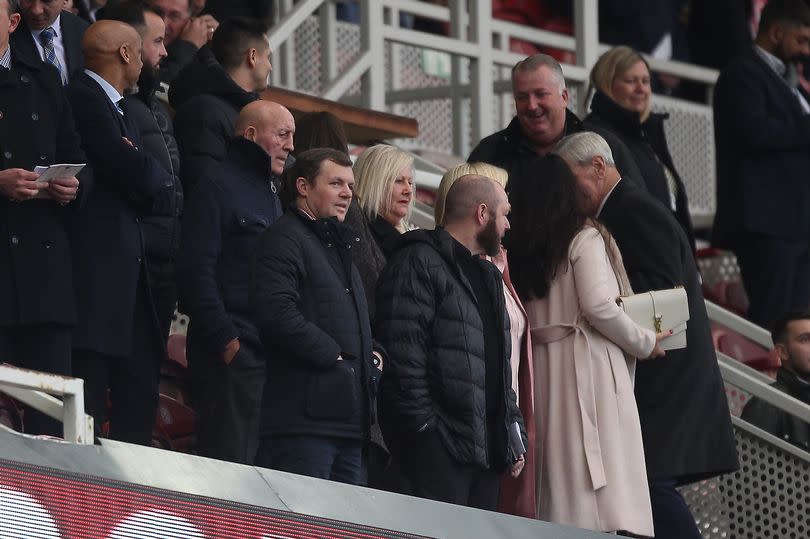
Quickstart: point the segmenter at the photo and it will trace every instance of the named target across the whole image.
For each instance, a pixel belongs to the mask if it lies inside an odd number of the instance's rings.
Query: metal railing
[[[7,394],[21,402],[38,410],[50,417],[63,422],[64,441],[81,444],[94,444],[94,431],[93,418],[84,412],[84,380],[18,368],[0,363],[0,391]]]

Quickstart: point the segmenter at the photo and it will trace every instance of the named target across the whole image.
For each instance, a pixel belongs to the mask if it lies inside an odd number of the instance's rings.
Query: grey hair
[[[556,146],[553,152],[567,161],[579,164],[589,164],[594,157],[599,156],[603,158],[609,167],[615,167],[615,163],[612,152],[608,144],[603,137],[596,133],[592,132],[582,132],[564,137]]]
[[[542,67],[548,67],[559,84],[561,94],[566,88],[566,84],[561,65],[556,59],[546,54],[539,53],[528,57],[517,63],[512,69],[512,83],[514,87],[515,74],[519,72],[522,73],[532,72]]]

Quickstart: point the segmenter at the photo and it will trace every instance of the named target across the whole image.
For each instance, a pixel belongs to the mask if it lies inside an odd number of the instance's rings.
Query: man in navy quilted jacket
[[[267,101],[256,101],[244,107],[236,122],[236,138],[232,141],[226,158],[201,180],[189,198],[184,218],[180,253],[177,264],[180,310],[190,316],[187,350],[198,421],[198,449],[201,455],[242,463],[252,463],[257,448],[259,412],[265,375],[264,351],[251,315],[248,289],[251,262],[258,237],[281,216],[283,211],[272,179],[282,173],[289,152],[293,149],[294,119],[288,110],[279,104]]]

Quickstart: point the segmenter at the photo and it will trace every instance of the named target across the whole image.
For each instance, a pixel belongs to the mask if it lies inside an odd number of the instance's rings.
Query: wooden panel
[[[393,138],[413,138],[419,135],[418,122],[414,119],[387,113],[374,111],[327,100],[306,94],[279,88],[269,88],[260,93],[263,99],[277,102],[288,108],[297,117],[300,113],[326,111],[333,114],[343,121],[345,130],[350,143],[361,145],[365,145],[371,142]]]

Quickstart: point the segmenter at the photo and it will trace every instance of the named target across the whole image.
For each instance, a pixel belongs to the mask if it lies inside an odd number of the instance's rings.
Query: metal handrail
[[[706,309],[710,320],[721,324],[753,341],[769,350],[774,347],[771,337],[770,332],[759,326],[708,300],[705,300]]]
[[[77,378],[72,378],[36,371],[18,368],[10,365],[2,364],[0,368],[0,391],[9,395],[18,400],[63,423],[63,436],[66,441],[81,444],[94,444],[94,431],[93,418],[84,412],[84,380]]]

